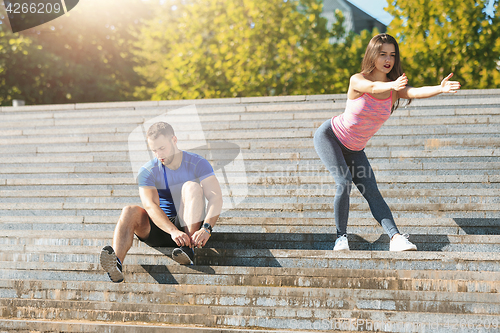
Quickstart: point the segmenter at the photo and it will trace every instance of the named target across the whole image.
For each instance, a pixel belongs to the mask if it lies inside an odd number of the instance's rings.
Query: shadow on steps
[[[337,235],[330,233],[214,233],[208,245],[210,248],[225,249],[272,249],[295,250],[332,250]],[[373,235],[366,235],[348,234],[350,250],[375,251],[389,251],[389,237],[386,235],[381,235],[377,237]],[[420,251],[443,251],[450,243],[448,235],[411,235],[410,240],[416,244]]]
[[[500,218],[455,218],[453,219],[462,230],[468,235],[500,235]]]
[[[222,232],[214,234],[201,255],[196,256],[195,266],[186,266],[194,271],[208,275],[217,274],[211,266],[223,266],[227,265],[238,266],[269,267],[283,267],[270,250],[332,250],[336,236],[331,233],[262,233]],[[463,242],[462,238],[468,235],[500,235],[500,219],[490,218],[453,218],[462,232],[457,235],[412,234],[409,239],[418,246],[419,251],[448,252],[495,252],[499,251],[497,243],[487,244]],[[367,235],[349,234],[349,249],[356,251],[389,251],[389,237],[385,235]],[[144,269],[148,273],[160,284],[180,284],[165,265],[141,265]],[[235,257],[231,250],[248,250],[243,257]],[[172,249],[162,248],[155,248],[165,255],[170,256]]]
[[[171,273],[167,265],[141,265],[144,270],[149,274],[160,284],[180,284],[176,279]],[[197,272],[202,273],[208,275],[215,275],[216,273],[212,267],[208,266],[185,266]]]

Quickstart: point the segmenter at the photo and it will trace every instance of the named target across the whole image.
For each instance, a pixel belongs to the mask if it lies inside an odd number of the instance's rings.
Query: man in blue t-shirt
[[[123,282],[122,263],[128,251],[132,245],[134,234],[142,241],[153,247],[176,247],[172,253],[172,258],[181,264],[193,264],[194,253],[192,248],[205,246],[222,209],[222,196],[219,183],[209,162],[197,154],[179,150],[177,146],[177,138],[172,127],[168,124],[163,122],[159,122],[152,125],[147,132],[147,142],[155,157],[141,168],[138,175],[139,192],[143,207],[137,206],[128,206],[123,209],[114,232],[112,247],[108,245],[102,249],[100,258],[101,264],[113,282]],[[205,206],[205,198],[208,202]]]

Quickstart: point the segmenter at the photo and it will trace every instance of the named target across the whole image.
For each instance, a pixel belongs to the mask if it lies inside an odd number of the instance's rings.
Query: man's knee
[[[125,206],[122,210],[122,216],[125,215],[123,216],[139,215],[143,209],[139,206],[135,205],[128,205],[130,206]]]
[[[122,210],[121,216],[120,217],[120,221],[121,223],[132,224],[137,226],[145,223],[148,222],[147,218],[147,214],[145,210],[141,207],[136,205],[128,205],[130,206],[125,206]]]
[[[200,184],[196,182],[191,181],[185,182],[182,187],[182,194],[181,194],[183,198],[202,198],[203,196],[203,190]]]

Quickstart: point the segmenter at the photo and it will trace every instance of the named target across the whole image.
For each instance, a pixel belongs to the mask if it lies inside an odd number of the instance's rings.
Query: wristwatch
[[[208,223],[205,223],[201,226],[205,229],[207,229],[211,234],[212,230],[212,226]]]

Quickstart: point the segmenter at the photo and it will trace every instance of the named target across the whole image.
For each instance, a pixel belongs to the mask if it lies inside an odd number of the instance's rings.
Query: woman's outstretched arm
[[[457,81],[448,81],[453,76],[453,72],[447,76],[447,77],[443,79],[440,85],[420,87],[418,88],[408,86],[404,89],[398,92],[400,98],[407,99],[412,99],[427,98],[435,96],[442,93],[456,93],[459,88],[460,90],[460,83]]]
[[[350,79],[350,84],[349,88],[361,93],[367,93],[374,94],[386,92],[391,90],[400,91],[405,88],[408,81],[406,75],[404,74],[395,81],[384,82],[380,81],[372,81],[365,78],[362,74],[359,73],[354,75]]]

